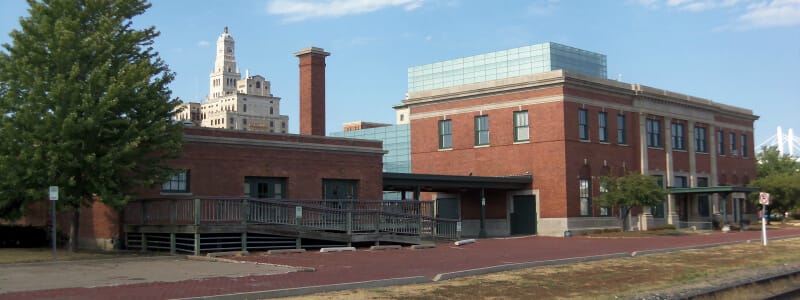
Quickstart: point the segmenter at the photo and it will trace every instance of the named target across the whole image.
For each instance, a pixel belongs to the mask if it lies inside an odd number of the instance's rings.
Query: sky
[[[394,122],[395,115],[392,106],[402,101],[407,89],[407,69],[413,66],[545,42],[555,42],[607,55],[609,79],[641,84],[753,110],[760,118],[755,124],[755,146],[776,135],[776,127],[793,128],[797,137],[800,132],[800,0],[523,0],[485,1],[449,0],[268,0],[184,1],[152,0],[152,8],[132,21],[138,27],[155,26],[161,33],[153,45],[177,76],[170,87],[180,100],[197,102],[205,99],[209,89],[209,74],[214,64],[216,39],[227,25],[236,43],[236,60],[242,74],[261,75],[271,82],[273,95],[281,98],[281,113],[290,117],[290,133],[297,133],[299,128],[298,101],[298,59],[292,54],[309,46],[321,47],[332,54],[327,58],[326,79],[326,132],[341,131],[342,123],[353,121]],[[22,0],[2,0],[0,4],[0,43],[9,43],[11,30],[19,28],[19,19],[27,15],[27,2]]]

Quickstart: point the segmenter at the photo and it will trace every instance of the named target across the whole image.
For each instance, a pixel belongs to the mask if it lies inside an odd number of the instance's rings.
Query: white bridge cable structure
[[[794,136],[793,129],[790,128],[786,134],[784,134],[780,125],[777,129],[776,135],[771,136],[757,146],[757,150],[759,151],[765,146],[772,147],[770,146],[775,146],[781,155],[787,154],[792,157],[800,159],[800,138]]]

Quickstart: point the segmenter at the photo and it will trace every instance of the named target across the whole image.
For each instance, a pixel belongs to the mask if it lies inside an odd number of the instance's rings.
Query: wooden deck
[[[324,245],[350,245],[356,242],[419,244],[426,240],[454,240],[460,238],[460,221],[434,218],[431,202],[406,201],[328,200],[274,200],[247,198],[206,198],[152,199],[130,201],[124,211],[124,230],[126,237],[126,246],[130,249],[153,250],[168,250],[173,253],[188,252],[195,253],[238,250],[260,250],[313,247]]]

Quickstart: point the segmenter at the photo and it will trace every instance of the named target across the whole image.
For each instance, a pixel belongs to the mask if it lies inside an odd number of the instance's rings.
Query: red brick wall
[[[242,196],[245,176],[274,177],[286,178],[287,186],[286,197],[294,199],[322,199],[322,179],[347,179],[359,181],[359,199],[382,199],[382,153],[359,153],[347,151],[312,150],[313,146],[355,146],[381,150],[381,142],[296,135],[258,133],[200,128],[193,128],[184,132],[196,136],[211,136],[219,138],[244,138],[256,141],[279,141],[307,145],[306,150],[301,145],[299,149],[255,146],[243,144],[238,145],[195,142],[184,142],[182,157],[170,163],[171,167],[190,170],[190,193],[199,196]],[[143,198],[160,197],[160,187],[140,193]]]
[[[314,135],[325,136],[325,55],[314,53],[299,55],[299,62],[300,76],[299,78],[300,90],[299,96],[300,100],[300,133],[306,135]]]
[[[80,216],[79,239],[114,239],[118,238],[119,228],[119,212],[97,200],[91,207],[85,207],[81,208]],[[24,217],[14,222],[9,222],[12,224],[27,225],[39,227],[51,226],[51,202],[48,200],[43,200],[27,207],[25,213]],[[72,213],[68,212],[58,212],[56,222],[57,230],[68,235],[72,218]]]

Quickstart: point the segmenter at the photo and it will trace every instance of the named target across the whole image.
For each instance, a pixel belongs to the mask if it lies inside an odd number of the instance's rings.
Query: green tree
[[[629,223],[629,216],[632,208],[637,207],[653,206],[662,203],[666,194],[663,188],[657,184],[656,179],[651,176],[635,173],[631,173],[620,177],[611,177],[607,176],[601,177],[601,184],[606,191],[600,195],[598,203],[603,206],[620,207],[622,212],[620,216],[623,223],[623,230],[628,231],[631,227]]]
[[[151,46],[159,33],[154,28],[136,29],[132,26],[132,18],[145,12],[151,4],[140,0],[28,0],[30,16],[20,18],[21,29],[10,32],[12,42],[0,50],[0,200],[0,217],[12,219],[21,216],[30,204],[46,200],[48,185],[60,186],[59,211],[72,211],[69,250],[76,251],[80,207],[90,205],[97,200],[116,208],[124,206],[137,188],[154,186],[168,178],[172,172],[163,161],[179,156],[181,144],[180,125],[170,121],[180,100],[172,98],[168,85],[175,77]]]
[[[766,192],[770,194],[770,201],[769,210],[775,209],[780,212],[789,211],[800,209],[800,162],[793,158],[787,154],[781,155],[777,147],[763,147],[761,152],[756,155],[758,163],[756,169],[757,178],[749,183],[750,185],[759,188],[761,192]],[[755,194],[750,197],[757,204],[758,195]]]

